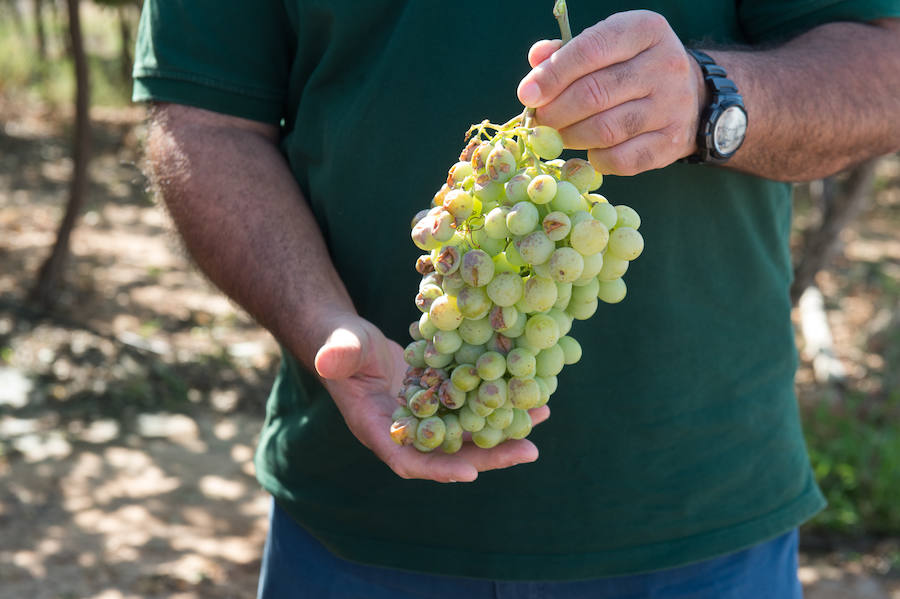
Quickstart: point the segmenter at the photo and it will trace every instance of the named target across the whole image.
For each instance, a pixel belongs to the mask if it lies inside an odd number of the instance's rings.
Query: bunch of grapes
[[[557,387],[557,376],[565,365],[577,363],[583,350],[570,334],[574,320],[589,319],[598,308],[598,299],[613,304],[622,300],[627,292],[622,276],[644,248],[639,215],[627,205],[614,206],[594,191],[602,185],[602,176],[585,159],[558,160],[564,146],[558,131],[546,126],[525,126],[520,116],[499,127],[486,121],[470,128],[460,160],[450,168],[447,181],[433,198],[433,207],[417,214],[412,220],[412,240],[424,252],[415,264],[422,277],[415,303],[422,315],[409,326],[412,340],[403,354],[409,366],[390,431],[393,440],[427,452],[439,448],[450,454],[461,448],[465,431],[477,446],[488,449],[508,439],[522,439],[530,433],[532,423],[528,410],[545,405]]]

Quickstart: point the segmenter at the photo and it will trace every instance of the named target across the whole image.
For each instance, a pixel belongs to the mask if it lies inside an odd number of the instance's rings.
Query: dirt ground
[[[90,204],[73,238],[73,260],[57,310],[48,316],[35,314],[24,299],[27,286],[53,240],[71,169],[65,131],[58,116],[39,106],[14,109],[0,97],[0,599],[238,598],[254,595],[269,502],[253,478],[252,453],[261,424],[266,394],[277,366],[277,348],[272,340],[192,270],[171,233],[165,214],[148,199],[139,165],[140,110],[97,110]],[[821,544],[813,551],[803,551],[800,573],[809,599],[900,599],[900,580],[884,546],[848,547]],[[852,366],[866,356],[840,356]]]

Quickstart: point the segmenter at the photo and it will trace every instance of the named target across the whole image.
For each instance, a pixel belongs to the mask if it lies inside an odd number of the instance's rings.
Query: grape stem
[[[553,14],[558,24],[560,31],[562,46],[572,39],[571,29],[567,9],[566,0],[556,0],[553,9]],[[524,126],[530,128],[534,126],[535,108],[526,108],[523,113],[522,116]]]

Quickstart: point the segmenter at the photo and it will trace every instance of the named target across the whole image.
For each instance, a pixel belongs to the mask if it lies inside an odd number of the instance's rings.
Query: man
[[[190,252],[206,274],[278,338],[285,351],[257,454],[258,478],[276,501],[260,596],[370,597],[455,595],[637,597],[797,597],[800,592],[795,570],[796,527],[824,505],[809,468],[793,395],[794,349],[788,301],[790,190],[782,181],[816,178],[900,146],[900,11],[899,2],[653,2],[649,11],[628,11],[626,2],[579,2],[570,7],[573,23],[594,24],[567,44],[539,41],[528,53],[532,71],[517,67],[528,43],[553,31],[547,2],[464,2],[438,7],[428,3],[180,3],[146,1],[135,69],[135,99],[156,101],[147,145],[153,176]],[[398,341],[405,344],[416,280],[408,217],[427,205],[454,161],[467,126],[486,117],[500,123],[521,110],[520,102],[537,108],[536,121],[559,128],[568,148],[583,151],[609,177],[601,191],[614,203],[637,207],[648,248],[628,274],[629,297],[574,328],[585,349],[583,361],[562,371],[551,405],[555,416],[522,439],[486,451],[467,445],[458,454],[422,453],[392,444],[386,433],[405,366]],[[546,408],[531,414],[537,424],[549,416]],[[749,124],[743,134],[740,94]],[[728,121],[714,120],[734,104]],[[684,43],[707,53],[691,56]]]

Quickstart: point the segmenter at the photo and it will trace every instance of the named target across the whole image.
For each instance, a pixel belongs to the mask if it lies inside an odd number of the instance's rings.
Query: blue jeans
[[[777,538],[739,552],[682,567],[644,574],[570,582],[505,582],[422,574],[353,563],[334,556],[289,516],[273,501],[269,533],[264,550],[257,599],[284,599],[303,598],[326,599],[595,599],[802,599],[802,588],[797,576],[797,529]]]

